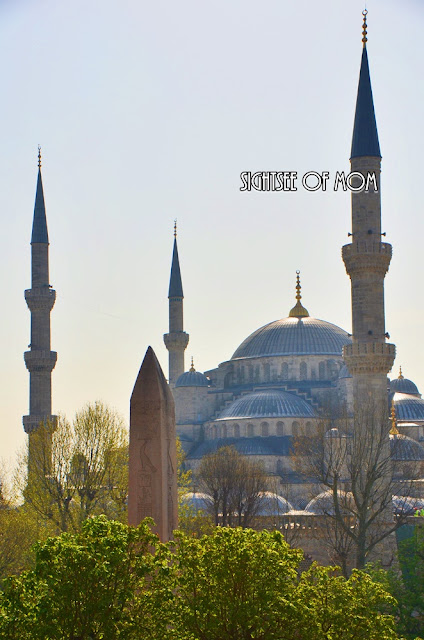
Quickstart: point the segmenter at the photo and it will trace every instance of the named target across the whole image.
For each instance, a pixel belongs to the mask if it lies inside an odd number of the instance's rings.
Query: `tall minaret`
[[[50,350],[51,333],[50,328],[50,314],[55,302],[56,293],[49,283],[49,243],[41,171],[41,154],[39,146],[38,163],[38,177],[31,240],[31,270],[32,278],[31,289],[25,290],[25,298],[31,314],[31,337],[30,350],[24,353],[25,364],[30,373],[30,388],[29,415],[23,416],[23,423],[26,433],[30,434],[35,431],[42,422],[55,420],[55,416],[51,416],[51,373],[56,363],[57,353]]]
[[[392,254],[392,246],[381,241],[380,165],[381,158],[370,79],[366,43],[366,11],[364,11],[363,36],[363,47],[352,142],[351,157],[351,171],[360,173],[366,179],[368,174],[375,174],[377,189],[370,182],[368,191],[352,192],[351,200],[352,208],[352,243],[342,247],[342,255],[347,272],[351,280],[352,313],[352,344],[344,347],[344,360],[353,377],[354,409],[355,414],[359,413],[366,403],[373,404],[374,408],[385,412],[387,407],[387,374],[391,370],[395,356],[395,345],[386,343],[386,337],[384,303],[384,279],[389,267]],[[351,185],[355,188],[354,177]]]
[[[189,335],[183,329],[183,292],[177,245],[177,229],[175,220],[174,229],[174,239],[172,263],[168,296],[169,302],[169,333],[164,335],[164,339],[165,345],[169,352],[169,385],[174,386],[177,379],[184,371],[184,353],[189,341]]]

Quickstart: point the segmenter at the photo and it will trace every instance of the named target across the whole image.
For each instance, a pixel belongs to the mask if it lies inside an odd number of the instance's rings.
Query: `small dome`
[[[208,378],[202,373],[198,371],[194,371],[190,370],[180,375],[177,380],[175,386],[178,387],[205,387],[209,386],[210,382]]]
[[[245,418],[298,417],[312,418],[316,417],[313,407],[304,400],[293,394],[284,391],[274,390],[267,390],[263,391],[255,392],[242,396],[234,401],[222,411],[217,420],[240,419]]]
[[[349,371],[346,365],[343,365],[340,370],[338,378],[341,379],[352,378],[352,376]]]
[[[344,330],[328,322],[310,317],[288,317],[270,323],[260,328],[248,337],[244,341],[233,354],[232,359],[266,356],[311,355],[331,355],[341,357],[343,346],[351,343],[351,339]]]
[[[411,380],[401,377],[403,378],[396,378],[390,382],[390,391],[394,393],[398,393],[414,395],[420,396],[417,386]]]
[[[402,434],[398,434],[394,435],[390,435],[391,456],[393,460],[402,461],[420,461],[424,460],[424,446],[416,440]]]
[[[211,508],[212,502],[210,495],[203,493],[189,492],[184,494],[181,499],[183,503],[190,507],[192,507],[196,512],[201,511],[207,512]]]
[[[411,394],[401,393],[396,392],[393,397],[393,401],[395,406],[397,420],[402,421],[414,422],[417,421],[424,421],[424,400]]]
[[[333,494],[331,490],[324,491],[311,500],[305,508],[305,512],[320,515],[334,515],[334,505]],[[349,512],[349,504],[353,500],[352,494],[340,490],[338,493],[340,504],[343,511]]]
[[[258,516],[277,516],[282,515],[293,509],[292,505],[283,497],[271,492],[262,492],[260,495],[259,507],[255,514]]]

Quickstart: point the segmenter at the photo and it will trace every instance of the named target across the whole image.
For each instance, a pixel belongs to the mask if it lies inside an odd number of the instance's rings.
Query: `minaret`
[[[360,173],[366,180],[368,174],[375,174],[377,189],[370,180],[368,192],[364,189],[351,194],[352,216],[352,242],[342,247],[342,255],[347,272],[351,280],[352,316],[352,344],[344,347],[344,359],[353,378],[354,412],[359,414],[365,403],[373,404],[375,410],[387,411],[387,374],[391,370],[395,356],[395,345],[386,343],[388,337],[385,327],[384,296],[384,279],[389,267],[393,249],[390,244],[381,242],[381,224],[380,171],[381,157],[372,94],[366,45],[366,11],[364,11],[363,38],[363,47],[352,142],[351,157],[351,171]],[[355,187],[355,178],[352,177],[352,186]]]
[[[41,171],[41,154],[39,146],[38,163],[38,177],[31,240],[31,270],[32,278],[31,289],[25,290],[25,299],[31,314],[31,337],[30,350],[24,353],[25,364],[30,374],[30,388],[29,415],[23,416],[23,423],[26,433],[30,434],[36,430],[40,424],[49,421],[54,421],[55,417],[51,415],[51,373],[56,363],[57,353],[50,350],[51,333],[50,328],[50,314],[55,302],[56,293],[49,283],[49,243]]]
[[[177,228],[175,220],[174,229],[174,239],[172,263],[168,296],[169,302],[169,333],[164,335],[164,339],[165,345],[169,352],[169,384],[173,387],[177,379],[184,371],[184,353],[189,341],[189,335],[183,329],[183,292],[177,245]]]

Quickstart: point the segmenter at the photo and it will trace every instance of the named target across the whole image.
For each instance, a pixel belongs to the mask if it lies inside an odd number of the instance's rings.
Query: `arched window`
[[[235,424],[234,427],[234,436],[235,438],[239,438],[240,436],[240,428],[239,424]]]
[[[288,363],[286,362],[284,362],[281,367],[281,375],[283,380],[288,380],[289,374],[289,370]]]
[[[278,421],[276,427],[276,432],[277,436],[283,436],[284,434],[284,422],[280,421]]]
[[[263,422],[262,424],[261,422],[261,435],[264,436],[268,436],[269,434],[269,425],[267,422]]]
[[[252,365],[248,365],[248,379],[249,381],[253,381],[253,367]]]
[[[239,375],[240,383],[243,384],[245,380],[245,370],[244,366],[241,366],[239,371]]]
[[[267,382],[270,381],[270,365],[267,363],[263,365],[264,376],[264,380]]]
[[[252,424],[248,424],[247,427],[247,437],[253,437],[254,435],[254,426]]]
[[[283,462],[279,459],[277,462],[276,469],[277,473],[282,473],[283,471]]]
[[[227,426],[228,425],[224,424],[222,426],[222,438],[227,438]]]
[[[313,434],[313,426],[311,422],[309,421],[307,421],[305,427],[305,432],[307,436],[312,436]]]
[[[300,379],[302,380],[306,380],[307,378],[307,367],[306,362],[301,362],[300,365]]]
[[[320,380],[324,380],[326,378],[325,371],[326,367],[324,362],[323,361],[319,363],[319,378]]]
[[[212,436],[215,440],[216,438],[217,440],[218,434],[217,426],[213,426],[212,435]]]
[[[299,436],[300,434],[300,426],[299,422],[295,421],[292,424],[292,435],[295,436]]]

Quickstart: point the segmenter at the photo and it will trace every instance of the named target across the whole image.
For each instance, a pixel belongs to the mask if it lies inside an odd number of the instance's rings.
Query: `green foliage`
[[[0,638],[12,640],[230,640],[394,640],[393,619],[384,610],[392,601],[381,585],[374,583],[368,575],[355,571],[348,581],[330,569],[315,566],[300,576],[298,568],[303,553],[289,547],[280,533],[237,528],[215,528],[212,534],[198,538],[177,532],[175,541],[163,546],[150,529],[151,521],[147,520],[135,529],[101,516],[87,520],[78,534],[66,533],[36,545],[35,568],[9,580],[0,598]]]
[[[379,582],[394,598],[394,605],[388,610],[396,618],[398,631],[408,640],[413,640],[419,636],[424,636],[424,532],[422,526],[416,526],[411,537],[399,543],[399,568],[386,571],[377,564],[367,566],[367,571],[375,582]]]

